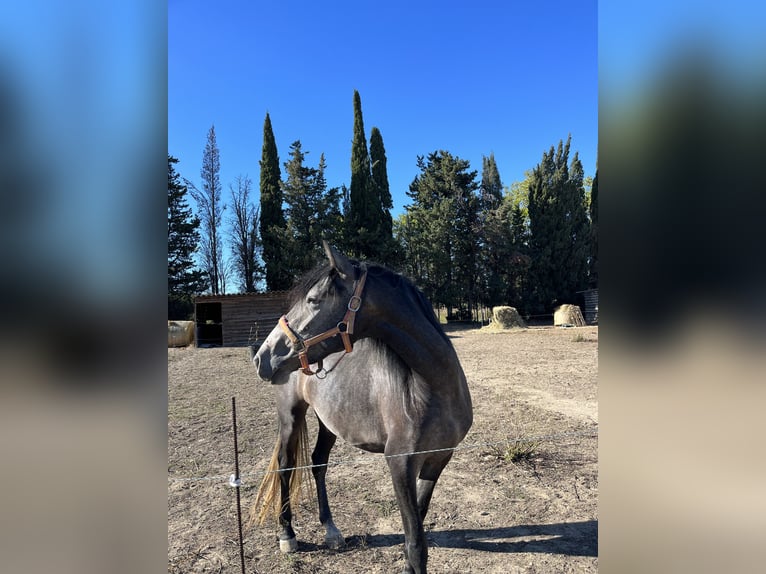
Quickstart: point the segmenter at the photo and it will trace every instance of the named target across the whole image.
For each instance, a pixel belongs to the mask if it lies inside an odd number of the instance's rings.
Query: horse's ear
[[[322,241],[324,250],[333,269],[335,269],[344,280],[354,277],[354,269],[353,265],[347,257],[339,252],[325,240]]]

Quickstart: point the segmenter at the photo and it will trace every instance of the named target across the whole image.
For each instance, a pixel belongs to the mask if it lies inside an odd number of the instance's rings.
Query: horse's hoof
[[[297,538],[292,538],[284,540],[279,539],[279,548],[282,553],[292,553],[297,551],[298,547]]]
[[[326,546],[330,549],[337,549],[345,545],[345,540],[340,531],[336,530],[336,532],[328,533],[325,538],[325,542]]]

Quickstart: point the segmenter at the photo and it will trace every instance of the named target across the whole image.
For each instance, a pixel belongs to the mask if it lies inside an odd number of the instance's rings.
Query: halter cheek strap
[[[355,290],[348,303],[346,312],[342,320],[334,327],[318,335],[305,339],[289,325],[286,315],[281,316],[278,323],[295,347],[299,347],[299,356],[302,372],[308,375],[314,375],[322,370],[322,360],[318,362],[319,367],[318,371],[312,371],[309,366],[308,353],[310,347],[329,338],[340,335],[344,345],[345,353],[352,353],[353,345],[350,337],[353,333],[356,314],[361,306],[362,302],[361,296],[364,288],[367,274],[366,269],[356,284]]]

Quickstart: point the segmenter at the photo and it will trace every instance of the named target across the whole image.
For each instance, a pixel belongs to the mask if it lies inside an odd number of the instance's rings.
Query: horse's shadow
[[[519,552],[549,553],[575,556],[589,556],[596,557],[598,553],[598,520],[589,521],[533,525],[526,525],[481,529],[462,529],[427,532],[428,544],[433,547],[461,548],[489,552],[500,552],[504,553]],[[347,541],[348,547],[387,547],[403,544],[404,538],[402,534],[383,534],[350,537]]]

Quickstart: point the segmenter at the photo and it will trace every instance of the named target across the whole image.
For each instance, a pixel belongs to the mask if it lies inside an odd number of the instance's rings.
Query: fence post
[[[242,520],[241,509],[240,486],[241,485],[238,456],[238,443],[236,413],[236,404],[235,397],[232,397],[232,414],[234,441],[235,474],[230,484],[235,487],[236,491],[237,514],[238,524],[239,544],[241,568],[241,573],[245,574],[244,548],[243,543]]]

